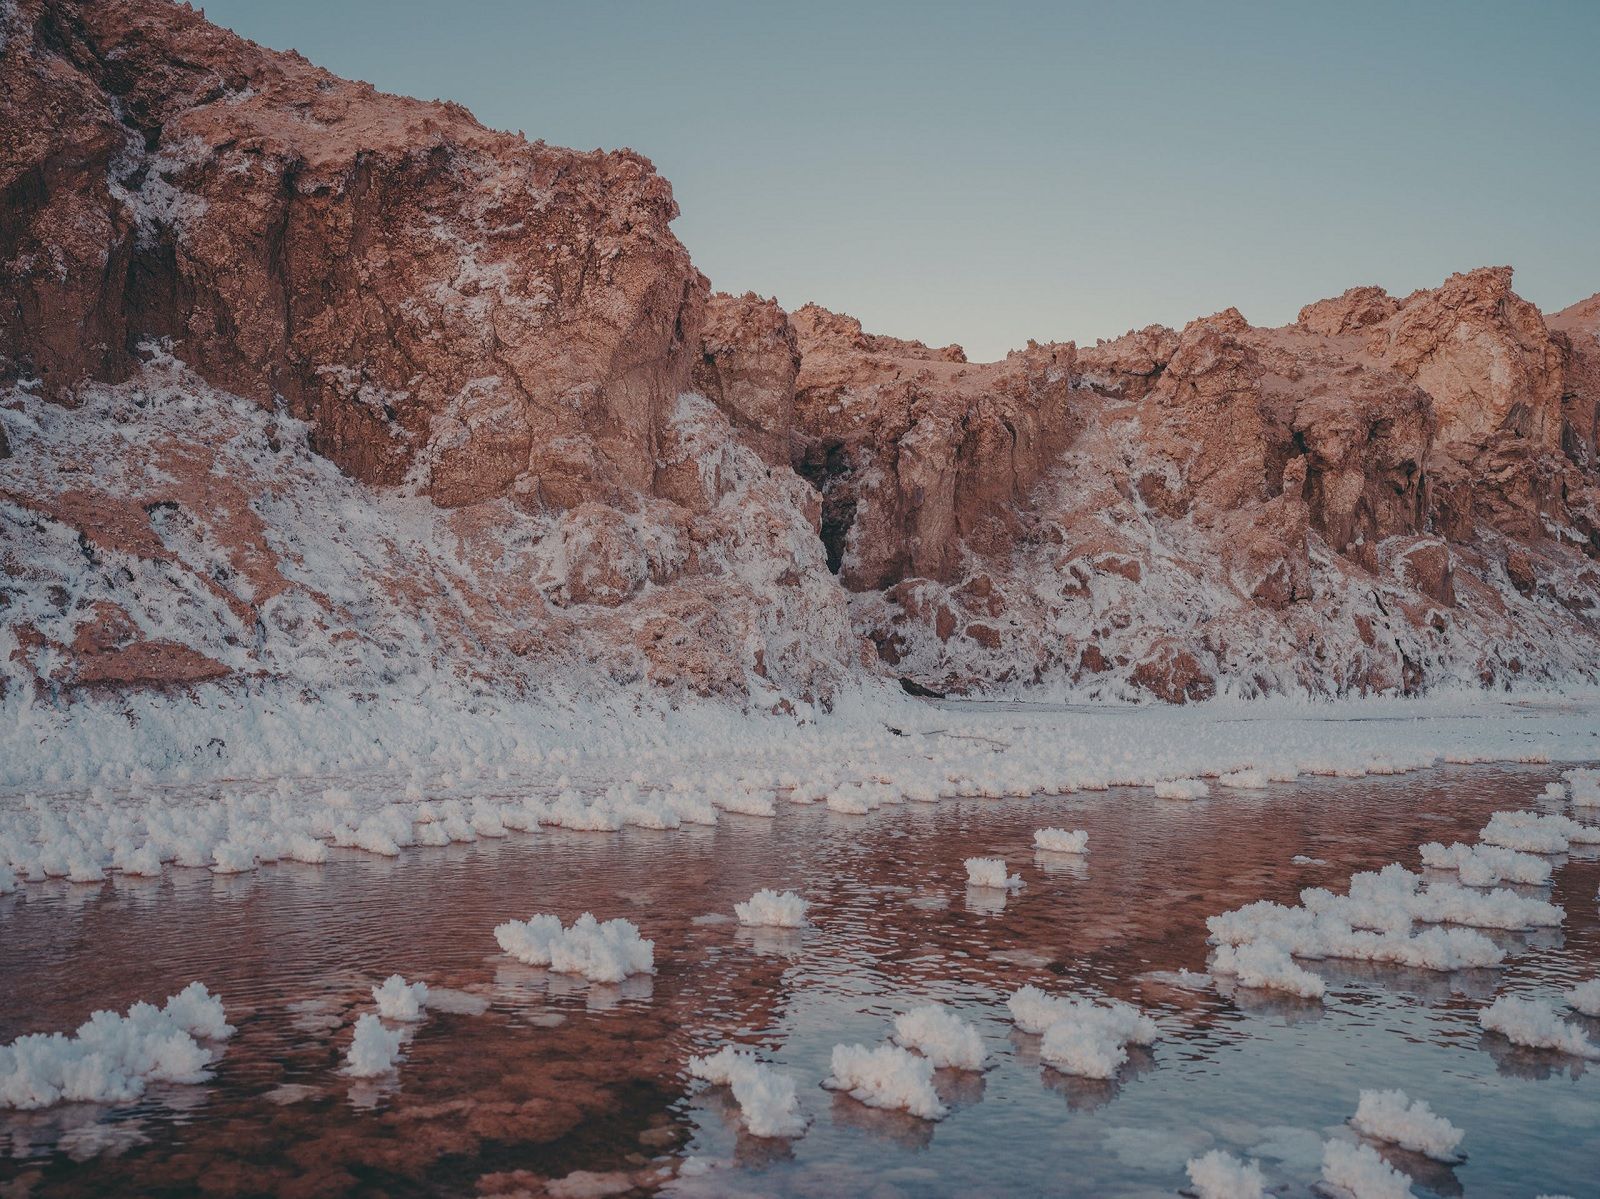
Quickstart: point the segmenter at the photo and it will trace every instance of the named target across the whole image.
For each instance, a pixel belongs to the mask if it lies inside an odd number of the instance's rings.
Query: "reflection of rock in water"
[[[741,927],[735,933],[735,941],[750,948],[760,954],[785,957],[799,956],[804,947],[804,929],[766,927]]]
[[[637,974],[626,977],[619,983],[599,983],[587,984],[586,1007],[592,1011],[604,1011],[613,1009],[624,1003],[644,1003],[652,998],[654,990],[654,976],[649,974]],[[552,987],[552,996],[556,993]]]
[[[1079,881],[1087,881],[1090,876],[1087,861],[1084,855],[1059,853],[1036,849],[1034,856],[1035,865],[1045,873],[1055,876],[1073,879]]]
[[[1479,1048],[1488,1053],[1498,1073],[1505,1077],[1536,1081],[1544,1081],[1564,1074],[1575,1080],[1587,1073],[1588,1063],[1583,1059],[1551,1050],[1537,1049],[1516,1045],[1498,1033],[1484,1032],[1479,1039]]]
[[[933,1077],[934,1087],[941,1100],[949,1107],[972,1106],[982,1102],[986,1089],[986,1076],[982,1071],[947,1068],[936,1070]]]
[[[1306,998],[1273,989],[1240,986],[1235,979],[1225,975],[1216,976],[1215,986],[1218,993],[1233,1003],[1242,1012],[1255,1017],[1273,1017],[1282,1019],[1287,1025],[1312,1022],[1323,1018],[1326,1008],[1320,998]]]
[[[990,915],[1001,913],[1005,908],[1008,893],[1004,888],[981,887],[969,885],[966,889],[965,898],[966,910],[975,914]]]
[[[932,1142],[936,1124],[901,1111],[894,1111],[871,1107],[843,1093],[835,1093],[830,1109],[830,1116],[834,1125],[861,1132],[891,1143],[903,1149],[918,1150],[926,1149]]]

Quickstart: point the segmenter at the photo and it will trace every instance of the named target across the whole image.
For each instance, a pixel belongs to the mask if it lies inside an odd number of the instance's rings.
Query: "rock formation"
[[[362,694],[447,685],[470,695],[600,687],[646,697],[721,696],[769,709],[824,702],[862,679],[902,679],[916,689],[1198,700],[1218,693],[1412,693],[1438,684],[1600,679],[1600,296],[1547,318],[1514,293],[1510,268],[1474,270],[1402,299],[1367,286],[1307,306],[1291,326],[1256,329],[1234,308],[1175,330],[1152,326],[1091,347],[1033,343],[995,363],[865,330],[847,315],[710,291],[674,234],[672,190],[638,154],[567,151],[483,128],[458,106],[388,96],[240,39],[167,0],[8,0],[0,14],[0,701],[11,705],[179,686]]]

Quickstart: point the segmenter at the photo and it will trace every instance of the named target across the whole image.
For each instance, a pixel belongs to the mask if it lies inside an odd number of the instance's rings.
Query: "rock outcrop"
[[[699,695],[794,711],[871,677],[930,691],[1043,692],[1184,702],[1217,695],[1411,693],[1437,685],[1600,680],[1600,296],[1547,318],[1515,293],[1509,267],[1477,269],[1401,299],[1367,286],[1306,306],[1291,326],[1257,329],[1237,309],[1088,346],[1031,343],[996,363],[970,363],[961,349],[868,333],[848,315],[710,291],[672,230],[671,187],[636,153],[577,153],[483,128],[458,106],[384,95],[238,38],[167,0],[8,0],[0,20],[0,703],[60,703],[147,688],[285,688],[290,694],[592,690],[678,702]]]

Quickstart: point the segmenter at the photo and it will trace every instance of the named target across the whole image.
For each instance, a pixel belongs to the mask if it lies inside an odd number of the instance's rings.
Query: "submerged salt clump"
[[[974,857],[964,860],[969,884],[978,887],[1009,890],[1019,888],[1024,884],[1020,875],[1006,875],[1006,864],[1003,859]]]
[[[1251,941],[1238,945],[1224,945],[1218,948],[1212,961],[1216,973],[1233,977],[1240,986],[1252,989],[1270,989],[1308,998],[1320,998],[1326,993],[1326,983],[1321,977],[1297,965],[1287,951],[1272,943]]]
[[[1592,1017],[1600,1017],[1600,977],[1581,983],[1566,991],[1564,997],[1569,1006],[1584,1015]]]
[[[0,1108],[36,1109],[73,1101],[117,1103],[139,1099],[149,1082],[197,1083],[209,1079],[213,1053],[198,1040],[223,1041],[236,1031],[227,1023],[221,1001],[197,981],[169,998],[161,1009],[143,1002],[133,1004],[125,1015],[97,1010],[71,1037],[61,1034],[28,1034],[0,1048]]]
[[[1325,1143],[1321,1177],[1340,1197],[1347,1195],[1355,1199],[1408,1199],[1414,1194],[1410,1187],[1410,1178],[1390,1165],[1368,1145],[1335,1140]]]
[[[733,907],[740,924],[753,927],[801,928],[806,926],[806,912],[809,906],[808,901],[794,892],[788,891],[780,893],[769,889],[760,889],[747,901],[736,903]]]
[[[943,1118],[948,1112],[932,1086],[933,1063],[896,1045],[884,1044],[870,1050],[859,1044],[834,1046],[831,1057],[831,1074],[824,1085],[844,1091],[867,1106],[904,1111],[924,1119],[935,1120]]]
[[[1200,1199],[1263,1199],[1265,1192],[1265,1177],[1256,1161],[1245,1162],[1220,1149],[1215,1149],[1186,1162],[1186,1172],[1196,1196]]]
[[[1536,855],[1492,845],[1466,845],[1459,842],[1446,846],[1437,841],[1421,845],[1419,852],[1423,865],[1433,868],[1458,871],[1463,884],[1475,887],[1489,887],[1505,882],[1529,885],[1541,885],[1549,882],[1551,877],[1551,863]]]
[[[930,1004],[920,1006],[898,1016],[894,1023],[894,1039],[902,1045],[918,1051],[937,1068],[982,1069],[985,1056],[982,1040],[976,1028],[942,1005]]]
[[[1033,836],[1036,848],[1050,852],[1068,854],[1083,854],[1087,852],[1088,842],[1088,833],[1084,830],[1076,830],[1070,831],[1052,827],[1038,829]]]
[[[421,1021],[424,1017],[423,1010],[429,1001],[429,988],[425,982],[406,983],[401,975],[395,974],[388,977],[383,984],[371,988],[373,999],[377,1004],[380,1016],[385,1019],[407,1022]]]
[[[1016,1026],[1024,1032],[1041,1034],[1040,1059],[1062,1072],[1097,1079],[1110,1079],[1127,1060],[1126,1044],[1151,1045],[1160,1033],[1155,1022],[1132,1005],[1118,1000],[1099,1001],[1080,995],[1053,996],[1032,985],[1024,985],[1007,1000]]]
[[[570,928],[563,928],[557,915],[539,914],[526,921],[508,921],[494,928],[495,937],[503,950],[518,960],[531,965],[546,966],[559,973],[579,974],[593,982],[616,983],[633,974],[654,972],[653,941],[641,938],[637,927],[625,919],[614,919],[601,924],[591,913],[583,913]]]
[[[357,1021],[352,1042],[346,1056],[345,1074],[357,1078],[379,1077],[395,1070],[403,1037],[400,1031],[386,1028],[377,1016],[365,1012]]]
[[[1479,1022],[1483,1029],[1501,1034],[1515,1044],[1530,1048],[1547,1049],[1589,1059],[1600,1059],[1600,1046],[1589,1040],[1583,1030],[1562,1020],[1552,1005],[1542,1001],[1502,995],[1480,1013]]]
[[[1156,798],[1172,800],[1191,800],[1203,798],[1209,795],[1209,787],[1204,780],[1195,777],[1158,781],[1154,787]]]
[[[691,1075],[716,1085],[730,1086],[747,1129],[753,1136],[769,1138],[798,1136],[805,1131],[806,1119],[800,1110],[793,1079],[769,1065],[759,1062],[753,1055],[739,1052],[731,1045],[727,1045],[713,1055],[691,1057],[688,1068]]]
[[[1364,1090],[1360,1092],[1357,1111],[1349,1123],[1359,1132],[1369,1137],[1394,1144],[1442,1162],[1459,1161],[1458,1148],[1465,1133],[1434,1112],[1425,1100],[1411,1100],[1403,1090]]]

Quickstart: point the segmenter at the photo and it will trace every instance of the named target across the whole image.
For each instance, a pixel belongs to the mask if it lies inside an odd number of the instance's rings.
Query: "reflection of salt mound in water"
[[[932,1086],[933,1063],[896,1045],[884,1044],[870,1050],[857,1044],[834,1046],[831,1057],[831,1075],[824,1085],[843,1091],[868,1106],[905,1111],[926,1120],[942,1119],[948,1112]]]
[[[1247,1163],[1222,1150],[1212,1150],[1187,1162],[1186,1171],[1197,1199],[1263,1199],[1265,1180],[1259,1165],[1253,1161]]]
[[[352,1042],[347,1052],[345,1073],[354,1078],[371,1078],[383,1076],[396,1070],[403,1036],[400,1031],[386,1028],[378,1017],[366,1012],[357,1021]]]
[[[1325,994],[1326,985],[1323,979],[1295,963],[1287,951],[1269,942],[1253,941],[1237,945],[1222,945],[1215,953],[1212,965],[1217,973],[1234,977],[1239,985],[1247,988],[1273,990],[1308,998],[1320,998]]]
[[[768,889],[760,889],[747,901],[734,904],[735,914],[741,924],[749,927],[800,928],[805,926],[808,902],[792,890],[781,893]]]
[[[653,941],[642,939],[636,926],[624,919],[614,919],[600,924],[591,913],[585,913],[567,929],[555,915],[539,914],[526,921],[510,921],[495,927],[495,937],[503,950],[523,963],[550,967],[553,971],[580,975],[594,982],[619,982],[631,974],[653,972]]]
[[[236,1031],[227,1023],[221,1001],[197,981],[169,998],[162,1008],[143,1002],[133,1004],[125,1015],[98,1010],[71,1037],[61,1034],[28,1034],[0,1048],[0,1108],[38,1109],[73,1100],[120,1104],[140,1098],[149,1082],[197,1083],[208,1079],[213,1053],[198,1040],[223,1041]]]
[[[978,886],[968,884],[965,893],[965,907],[970,912],[981,915],[995,915],[1004,911],[1009,893],[1006,889]]]
[[[1003,859],[974,857],[965,860],[965,866],[970,886],[1006,890],[1021,888],[1023,884],[1020,875],[1006,875],[1006,864]]]
[[[1034,835],[1034,843],[1037,848],[1052,853],[1078,855],[1086,853],[1088,848],[1088,833],[1084,830],[1065,830],[1051,827],[1038,829]]]
[[[1600,1048],[1587,1037],[1583,1030],[1562,1020],[1552,1005],[1543,1001],[1503,995],[1479,1014],[1480,1026],[1487,1031],[1499,1033],[1515,1044],[1526,1048],[1545,1049],[1590,1059],[1600,1059]]]
[[[1359,1133],[1425,1155],[1437,1161],[1452,1162],[1459,1160],[1458,1148],[1465,1133],[1434,1112],[1425,1100],[1412,1100],[1400,1089],[1386,1090],[1361,1090],[1357,1110],[1349,1122]]]
[[[1335,1140],[1327,1143],[1324,1148],[1321,1178],[1342,1198],[1347,1195],[1355,1199],[1409,1199],[1413,1194],[1408,1176],[1392,1167],[1369,1145]]]
[[[800,1111],[793,1080],[773,1067],[759,1062],[752,1055],[739,1052],[729,1044],[713,1055],[691,1057],[688,1068],[691,1075],[717,1085],[729,1086],[740,1108],[746,1127],[756,1137],[789,1137],[801,1135],[805,1128],[805,1117]]]
[[[1155,1022],[1130,1004],[1115,1000],[1099,1001],[1080,995],[1053,996],[1031,985],[1024,985],[1007,1000],[1014,1022],[1021,1031],[1043,1035],[1039,1058],[1060,1071],[1095,1079],[1110,1079],[1127,1060],[1126,1044],[1150,1045],[1159,1036]]]
[[[390,975],[383,984],[372,988],[372,996],[378,1007],[380,1016],[386,1019],[405,1022],[421,1021],[424,1017],[423,1010],[429,1001],[429,987],[423,982],[407,984],[401,974]]]
[[[986,1055],[977,1028],[942,1005],[930,1004],[918,1007],[898,1016],[894,1024],[894,1038],[901,1044],[922,1053],[936,1068],[981,1069]]]

